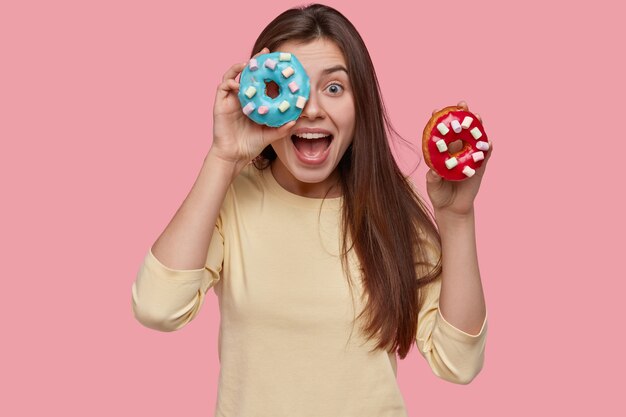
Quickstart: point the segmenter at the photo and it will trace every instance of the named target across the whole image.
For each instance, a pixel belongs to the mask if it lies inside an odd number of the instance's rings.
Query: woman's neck
[[[331,175],[321,182],[317,183],[308,183],[300,181],[292,175],[286,167],[281,163],[279,159],[275,159],[270,166],[271,172],[278,184],[291,193],[304,197],[311,198],[333,198],[340,197],[342,194],[339,179],[339,173],[336,168]]]

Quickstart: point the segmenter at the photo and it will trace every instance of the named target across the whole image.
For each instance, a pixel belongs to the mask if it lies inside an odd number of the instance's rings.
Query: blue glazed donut
[[[291,53],[273,52],[274,53],[263,54],[251,59],[240,75],[240,86],[238,96],[243,112],[252,120],[258,124],[266,125],[272,127],[279,127],[299,117],[310,95],[310,80],[303,67],[296,57]],[[266,82],[274,81],[279,86],[279,95],[273,99],[266,94]]]

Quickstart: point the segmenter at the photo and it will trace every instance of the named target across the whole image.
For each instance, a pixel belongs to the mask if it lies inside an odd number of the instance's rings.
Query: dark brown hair
[[[287,41],[299,40],[305,42],[321,38],[332,40],[344,54],[355,103],[355,128],[353,141],[338,164],[344,200],[342,215],[342,264],[350,281],[348,254],[353,248],[358,257],[367,304],[359,316],[366,316],[366,323],[363,329],[368,339],[377,338],[376,348],[383,348],[390,352],[397,350],[400,359],[406,357],[415,340],[419,310],[422,304],[418,289],[437,278],[441,271],[441,241],[432,216],[423,201],[400,170],[389,148],[388,133],[400,137],[391,125],[382,101],[378,82],[372,62],[363,40],[351,22],[335,9],[318,4],[286,10],[270,23],[259,36],[250,56],[267,47],[272,51]],[[277,155],[269,145],[254,162],[258,169],[267,168]],[[438,259],[429,259],[423,239],[427,239],[437,247]]]

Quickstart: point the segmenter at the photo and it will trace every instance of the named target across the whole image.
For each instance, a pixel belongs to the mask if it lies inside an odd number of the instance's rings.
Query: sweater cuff
[[[487,318],[488,314],[485,314],[485,316],[481,329],[478,334],[474,335],[468,333],[454,326],[445,319],[441,313],[440,309],[436,309],[438,310],[437,317],[437,325],[441,332],[446,336],[463,343],[471,344],[475,343],[484,337],[487,330]]]
[[[197,269],[186,269],[188,270],[170,268],[161,263],[153,254],[151,248],[150,248],[146,257],[146,263],[149,270],[158,271],[157,276],[172,280],[194,281],[203,279],[206,273],[206,267]]]

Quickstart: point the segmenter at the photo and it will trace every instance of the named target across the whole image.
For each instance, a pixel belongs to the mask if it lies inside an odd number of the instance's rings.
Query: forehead
[[[288,41],[278,46],[275,51],[286,52],[294,54],[302,64],[307,72],[311,76],[319,76],[324,69],[339,65],[346,67],[346,63],[343,54],[337,45],[332,41],[325,39],[317,39],[306,43],[292,41]]]

